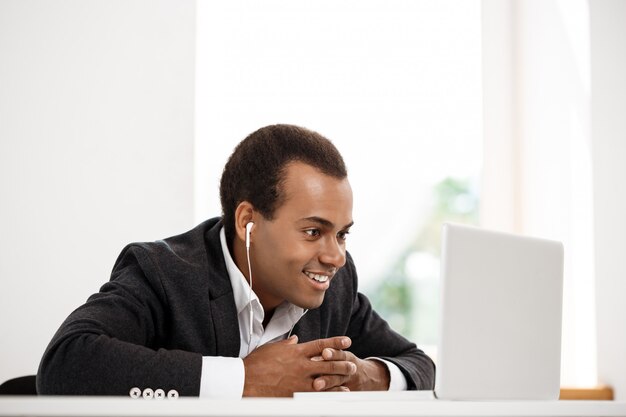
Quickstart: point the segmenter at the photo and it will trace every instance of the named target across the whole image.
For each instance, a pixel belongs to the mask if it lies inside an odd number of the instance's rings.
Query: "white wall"
[[[207,116],[196,119],[196,170],[197,220],[219,213],[218,181],[225,162],[236,144],[252,131],[271,123],[293,123],[316,130],[333,141],[345,159],[354,193],[354,222],[347,247],[358,265],[360,288],[367,293],[375,288],[422,229],[433,207],[433,186],[447,177],[479,178],[481,162],[480,2],[461,0],[434,1],[335,0],[299,1],[269,0],[218,1],[198,0],[198,21],[196,111]],[[403,222],[387,222],[381,228],[381,218],[413,218],[409,227]]]
[[[0,381],[16,376],[35,373],[44,349],[63,319],[104,283],[120,250],[128,241],[160,239],[193,227],[193,121],[195,5],[194,1],[110,0],[39,1],[3,0],[0,7]]]
[[[592,75],[592,119],[595,219],[595,239],[598,349],[598,382],[613,385],[617,400],[626,401],[626,264],[625,260],[626,240],[626,135],[626,0],[592,0],[590,4]]]

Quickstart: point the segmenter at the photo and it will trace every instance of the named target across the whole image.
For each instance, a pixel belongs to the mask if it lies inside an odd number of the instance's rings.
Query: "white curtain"
[[[565,259],[562,356],[562,386],[591,386],[597,384],[595,330],[591,140],[590,113],[591,93],[589,19],[588,3],[584,0],[569,1],[549,0],[483,0],[484,176],[481,197],[481,223],[483,227],[558,240],[565,244]]]

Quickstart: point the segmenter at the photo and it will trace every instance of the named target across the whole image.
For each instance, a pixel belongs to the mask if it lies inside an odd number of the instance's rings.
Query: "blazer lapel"
[[[216,356],[238,357],[240,348],[240,335],[236,308],[233,296],[232,291],[210,301],[211,307],[211,312],[216,343]]]
[[[307,312],[300,320],[296,325],[292,334],[296,334],[298,337],[299,343],[307,342],[321,338],[320,313],[320,309],[315,309]]]
[[[209,299],[211,314],[210,318],[213,327],[215,344],[215,356],[238,357],[240,348],[240,335],[236,308],[229,276],[227,271],[221,246],[219,234],[223,223],[220,221],[207,231],[205,237],[208,261]]]

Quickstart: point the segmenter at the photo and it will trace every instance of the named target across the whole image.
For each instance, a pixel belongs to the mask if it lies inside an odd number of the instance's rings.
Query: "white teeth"
[[[329,276],[323,275],[315,274],[305,271],[305,274],[310,278],[322,283],[327,281],[329,278]]]

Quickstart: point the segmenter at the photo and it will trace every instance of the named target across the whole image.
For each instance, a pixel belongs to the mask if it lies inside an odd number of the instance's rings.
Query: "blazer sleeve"
[[[399,367],[406,379],[409,390],[434,390],[435,378],[435,366],[432,360],[414,344],[395,331],[375,312],[366,296],[357,291],[357,275],[352,259],[348,258],[346,266],[352,278],[352,287],[353,295],[351,316],[346,334],[352,339],[352,345],[350,349],[357,357],[364,358],[375,356],[393,363]]]
[[[44,395],[60,394],[67,395],[128,395],[132,387],[169,390],[176,389],[180,395],[197,396],[199,392],[202,356],[198,353],[174,349],[163,349],[159,339],[168,332],[168,303],[157,266],[151,260],[147,251],[139,245],[129,245],[121,253],[115,265],[110,281],[103,285],[99,293],[92,295],[85,304],[78,308],[64,321],[47,348],[40,364],[37,376],[37,392]]]

